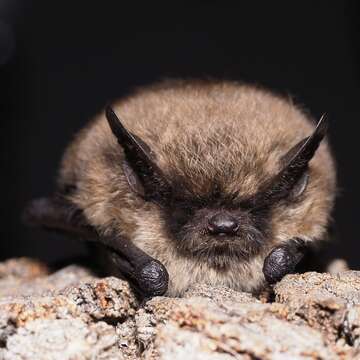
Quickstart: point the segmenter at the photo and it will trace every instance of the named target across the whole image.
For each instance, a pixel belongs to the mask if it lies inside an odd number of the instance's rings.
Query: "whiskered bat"
[[[327,127],[324,117],[315,125],[309,116],[289,100],[258,87],[227,81],[215,81],[173,80],[140,89],[108,107],[80,132],[67,149],[62,161],[55,195],[32,202],[25,212],[28,222],[52,229],[64,231],[101,244],[106,247],[109,262],[145,296],[152,296],[161,294],[180,295],[193,283],[204,283],[229,286],[233,289],[256,292],[268,282],[273,283],[294,270],[308,246],[325,239],[336,190],[335,165],[325,138]]]

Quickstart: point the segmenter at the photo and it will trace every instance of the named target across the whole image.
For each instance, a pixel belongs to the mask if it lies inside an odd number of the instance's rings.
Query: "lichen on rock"
[[[189,289],[182,298],[156,297],[146,301],[137,298],[126,281],[111,277],[100,279],[88,269],[75,265],[70,266],[53,273],[43,264],[29,259],[12,259],[0,264],[0,359],[8,360],[33,359],[39,360],[108,359],[214,360],[245,359],[360,359],[360,272],[350,271],[327,273],[309,273],[288,275],[272,289],[273,293],[268,298],[235,291],[228,288],[197,285]]]

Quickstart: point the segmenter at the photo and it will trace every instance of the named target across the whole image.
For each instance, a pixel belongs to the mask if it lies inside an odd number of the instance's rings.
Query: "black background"
[[[0,5],[1,144],[2,176],[0,258],[26,255],[54,261],[82,252],[82,245],[73,240],[25,228],[20,221],[21,210],[29,199],[49,194],[53,190],[58,164],[64,148],[76,131],[109,100],[123,95],[135,85],[146,84],[164,77],[211,76],[255,82],[293,96],[317,117],[326,112],[331,122],[330,139],[338,162],[340,190],[334,217],[339,239],[332,247],[333,255],[347,258],[352,266],[359,269],[360,238],[357,230],[359,218],[359,140],[358,123],[360,119],[359,89],[360,75],[359,8],[357,1],[219,2],[183,3],[170,0],[166,5],[133,2],[131,7],[123,1],[53,1],[1,0]]]

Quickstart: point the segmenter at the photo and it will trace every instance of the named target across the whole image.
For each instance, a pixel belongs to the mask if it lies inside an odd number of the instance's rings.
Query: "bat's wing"
[[[97,235],[95,229],[88,224],[83,214],[82,210],[65,200],[56,196],[51,197],[41,198],[31,201],[30,203],[25,209],[23,213],[23,220],[25,224],[32,226],[36,226],[55,231],[61,232],[66,234],[83,238],[85,240],[96,241]]]
[[[72,236],[76,236],[88,241],[94,241],[105,246],[107,249],[109,259],[113,264],[134,286],[140,293],[146,296],[152,296],[161,295],[165,293],[168,287],[169,276],[165,267],[157,260],[148,255],[130,241],[115,235],[99,235],[95,229],[87,223],[82,211],[63,199],[55,196],[54,197],[42,198],[32,201],[25,210],[23,216],[24,222],[33,226],[39,226],[48,229],[64,233]]]

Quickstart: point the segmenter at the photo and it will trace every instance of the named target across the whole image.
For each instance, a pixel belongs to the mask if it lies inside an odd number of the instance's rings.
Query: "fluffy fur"
[[[303,194],[295,201],[280,201],[254,219],[242,212],[236,213],[246,200],[258,192],[266,181],[280,171],[283,156],[298,142],[312,133],[315,127],[312,119],[291,101],[259,88],[232,82],[168,81],[142,89],[112,105],[125,127],[144,141],[151,149],[156,162],[178,193],[179,204],[165,210],[154,203],[145,201],[131,190],[123,172],[124,153],[112,133],[103,112],[81,131],[65,152],[59,176],[59,189],[70,202],[82,209],[88,222],[101,233],[113,231],[132,241],[143,250],[163,263],[169,272],[170,279],[168,295],[179,295],[192,283],[205,283],[228,286],[238,290],[255,291],[264,284],[262,269],[264,259],[273,247],[296,237],[311,242],[324,239],[335,195],[335,167],[326,141],[321,144],[309,165],[309,182]],[[241,220],[242,232],[237,238],[214,240],[202,232],[202,221],[218,208],[235,212]]]

